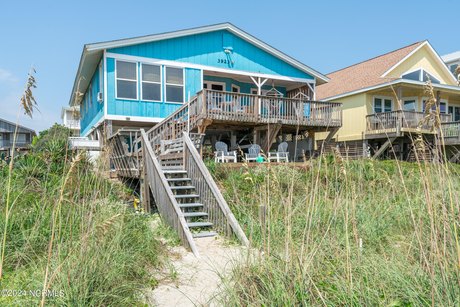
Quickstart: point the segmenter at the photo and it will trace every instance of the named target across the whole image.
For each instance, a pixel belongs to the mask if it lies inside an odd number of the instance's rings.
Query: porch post
[[[403,110],[402,91],[402,87],[398,87],[396,91],[397,99],[398,106],[397,104],[397,110]]]

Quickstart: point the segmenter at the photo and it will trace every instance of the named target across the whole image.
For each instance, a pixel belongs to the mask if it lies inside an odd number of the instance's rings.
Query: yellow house
[[[428,41],[421,41],[331,73],[327,76],[331,81],[316,88],[316,96],[318,100],[339,102],[343,103],[343,125],[328,143],[329,147],[334,146],[346,151],[350,156],[379,156],[396,157],[403,160],[412,158],[412,147],[414,134],[421,135],[428,145],[433,145],[437,131],[433,127],[434,113],[429,110],[439,108],[446,144],[454,146],[460,144],[460,89],[454,76]],[[427,94],[427,83],[430,79],[434,95]],[[326,135],[318,135],[318,140],[325,140]],[[437,98],[435,102],[429,100],[429,96]]]

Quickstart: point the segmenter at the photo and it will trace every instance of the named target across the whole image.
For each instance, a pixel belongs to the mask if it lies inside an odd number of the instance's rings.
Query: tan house
[[[421,41],[328,74],[330,82],[317,87],[317,99],[343,103],[343,124],[332,140],[328,142],[329,149],[332,145],[352,156],[383,156],[405,160],[413,157],[412,138],[421,135],[428,145],[433,145],[437,131],[433,130],[434,113],[430,109],[436,109],[436,105],[429,107],[426,81],[431,80],[438,107],[447,144],[454,146],[460,144],[460,88],[457,84],[457,80],[428,41]],[[323,135],[318,137],[319,143],[327,137]],[[428,120],[421,123],[424,118]]]

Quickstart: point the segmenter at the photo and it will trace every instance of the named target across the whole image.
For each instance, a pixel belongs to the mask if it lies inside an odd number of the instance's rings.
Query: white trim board
[[[135,116],[115,115],[107,115],[106,119],[109,120],[119,120],[129,122],[146,122],[157,123],[163,120],[165,118],[155,117],[149,117]],[[127,119],[128,117],[129,119],[129,120]]]
[[[113,58],[116,60],[137,61],[143,63],[150,64],[163,65],[171,67],[200,69],[206,71],[220,72],[235,75],[240,75],[265,78],[270,79],[287,81],[316,84],[316,79],[310,79],[291,77],[276,75],[251,72],[221,68],[216,67],[190,63],[184,62],[174,61],[152,58],[141,57],[107,52],[107,57]]]
[[[323,101],[329,101],[338,99],[358,94],[377,89],[393,85],[396,85],[401,83],[405,83],[413,85],[426,86],[425,82],[416,81],[412,80],[404,79],[398,79],[392,81],[369,87],[364,88],[357,90],[341,94],[321,99]],[[460,87],[456,86],[447,85],[439,84],[432,84],[433,88],[438,89],[443,89],[448,90],[457,91],[460,96]]]

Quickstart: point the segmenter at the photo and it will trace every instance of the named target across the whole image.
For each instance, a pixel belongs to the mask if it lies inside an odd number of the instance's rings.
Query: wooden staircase
[[[141,129],[140,146],[136,146],[142,153],[137,155],[142,157],[144,187],[151,191],[160,215],[166,223],[176,230],[184,246],[188,247],[195,255],[199,256],[194,240],[199,238],[210,237],[220,234],[226,236],[236,236],[242,244],[248,246],[249,242],[247,238],[222,195],[200,156],[197,149],[201,146],[202,135],[183,132],[181,138],[162,140],[156,143],[155,138],[150,139],[145,131]],[[147,190],[143,195],[149,195]]]
[[[179,207],[182,211],[188,227],[191,231],[194,238],[214,236],[218,234],[212,230],[213,223],[209,221],[209,215],[204,208],[204,206],[200,200],[200,195],[196,193],[196,187],[192,184],[192,180],[188,176],[187,171],[174,169],[165,169],[163,172],[175,197]]]

